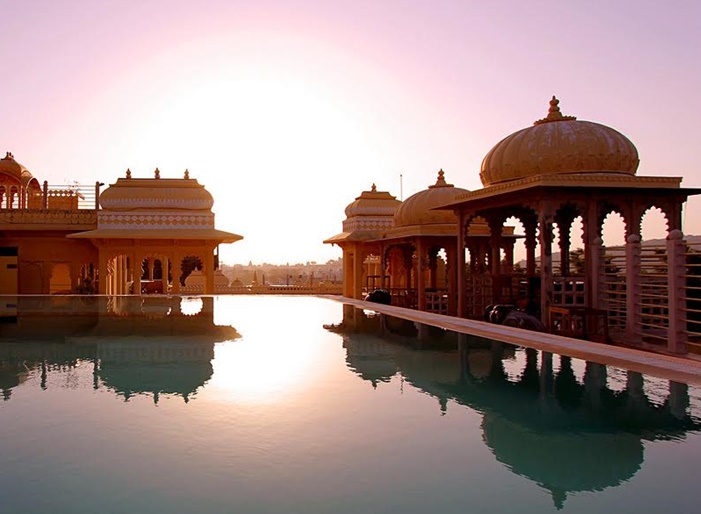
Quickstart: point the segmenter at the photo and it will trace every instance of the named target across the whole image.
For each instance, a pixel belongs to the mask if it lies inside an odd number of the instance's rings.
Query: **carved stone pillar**
[[[380,245],[379,257],[380,275],[380,289],[388,289],[387,278],[387,274],[386,276],[388,266],[386,253],[386,249],[385,245]]]
[[[123,294],[124,280],[123,269],[123,265],[122,254],[115,256],[115,280],[113,294],[119,295]]]
[[[136,295],[141,295],[141,281],[143,274],[143,264],[144,258],[143,253],[135,250],[134,257],[134,271],[135,269],[133,284],[133,293]]]
[[[570,236],[572,221],[566,220],[568,221],[562,221],[558,223],[559,231],[559,240],[560,262],[561,262],[560,269],[560,276],[567,277],[571,275],[570,264],[570,253],[571,243]]]
[[[686,353],[687,335],[685,318],[686,304],[686,280],[685,276],[686,272],[685,242],[681,231],[675,229],[670,232],[666,240],[668,263],[668,300],[669,326],[667,339],[668,343],[668,350],[675,353]]]
[[[457,308],[458,306],[458,270],[460,265],[457,258],[459,253],[458,248],[460,247],[448,246],[446,249],[446,275],[447,283],[448,305],[448,315],[452,316],[456,316],[458,312]],[[464,249],[463,251],[463,262],[464,260]],[[464,267],[464,261],[462,265]]]
[[[424,248],[424,244],[421,238],[418,238],[416,247],[417,259],[417,270],[416,274],[417,280],[417,296],[418,310],[425,311],[427,303],[426,298],[425,270],[426,268],[426,252]]]
[[[585,286],[585,298],[586,306],[595,309],[606,309],[606,303],[602,293],[603,289],[602,285],[603,277],[603,251],[601,235],[601,231],[596,202],[589,203],[586,219],[583,220],[584,236]]]
[[[138,265],[139,261],[137,260],[134,251],[127,257],[127,280],[131,282],[132,290],[126,289],[126,294],[136,294],[136,283],[138,271]]]
[[[180,294],[181,290],[180,278],[181,272],[182,255],[179,252],[175,251],[172,255],[173,278],[172,283],[172,287],[171,294]]]
[[[412,279],[413,257],[413,248],[409,246],[402,248],[403,263],[405,272],[405,285],[407,292],[413,289]]]
[[[354,248],[353,271],[353,298],[363,300],[363,269],[364,255],[359,245],[355,244]]]
[[[162,276],[161,280],[162,284],[162,292],[166,295],[168,292],[168,288],[169,282],[168,278],[169,274],[168,272],[169,266],[169,260],[167,255],[163,255],[161,258],[162,272]]]
[[[98,294],[108,294],[107,287],[108,268],[106,251],[103,247],[99,247],[98,254]]]
[[[502,273],[512,275],[514,271],[514,252],[515,242],[512,238],[507,240],[503,240],[503,243],[502,243],[505,254],[505,265],[503,269],[502,268]]]
[[[457,316],[461,317],[465,317],[466,310],[465,285],[466,266],[465,257],[465,221],[463,211],[458,212],[458,231],[456,247],[456,257],[455,261],[457,269],[456,274],[457,306]]]
[[[545,205],[541,209],[539,216],[539,241],[541,253],[540,263],[541,265],[541,272],[540,276],[541,280],[541,319],[546,326],[549,326],[549,309],[551,305],[553,296],[552,248],[551,246],[552,238],[552,230],[553,216],[549,205]]]
[[[429,280],[429,287],[434,290],[437,289],[438,259],[438,253],[441,249],[433,247],[429,249],[427,257],[428,262]]]
[[[526,270],[527,276],[532,277],[536,275],[536,258],[535,254],[537,225],[525,222],[523,222],[525,231],[525,241],[524,241],[526,252]]]
[[[489,220],[490,236],[490,241],[489,239],[490,247],[490,272],[494,277],[498,277],[501,273],[501,253],[502,239],[503,223],[493,220]]]
[[[636,234],[631,234],[627,237],[626,244],[626,338],[629,342],[640,343],[641,305],[641,243],[640,236]]]
[[[343,281],[342,285],[343,291],[343,296],[349,298],[353,298],[353,294],[352,290],[353,284],[353,262],[354,254],[348,247],[344,246],[343,249]]]
[[[214,257],[213,248],[203,248],[202,250],[204,254],[203,257],[204,290],[204,294],[210,295],[214,293]]]

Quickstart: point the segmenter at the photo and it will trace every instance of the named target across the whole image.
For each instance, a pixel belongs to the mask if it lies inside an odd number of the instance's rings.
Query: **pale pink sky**
[[[545,1],[338,1],[208,0],[70,1],[2,0],[0,43],[2,123],[0,127],[0,150],[10,151],[41,180],[52,184],[113,182],[130,167],[136,177],[149,177],[158,165],[163,177],[180,177],[185,168],[214,194],[218,228],[244,234],[245,240],[221,249],[225,263],[323,261],[340,256],[340,251],[320,241],[340,231],[346,205],[373,183],[399,197],[399,178],[402,174],[404,198],[434,183],[437,169],[444,168],[448,181],[468,190],[481,187],[478,175],[482,158],[497,141],[545,115],[551,95],[559,96],[563,113],[618,128],[636,144],[642,159],[638,174],[683,176],[686,187],[701,186],[697,155],[701,81],[701,3],[694,1],[567,2]],[[701,202],[691,200],[686,211],[685,232],[701,234]]]

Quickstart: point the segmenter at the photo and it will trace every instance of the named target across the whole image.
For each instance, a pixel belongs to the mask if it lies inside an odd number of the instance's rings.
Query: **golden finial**
[[[126,177],[127,179],[131,179],[132,178],[132,174],[129,168],[126,171]]]
[[[533,125],[539,125],[545,123],[559,121],[569,121],[576,120],[576,116],[563,116],[560,110],[559,105],[559,100],[553,95],[549,103],[550,104],[548,114],[545,118],[535,121]]]
[[[435,184],[431,186],[428,187],[430,188],[443,187],[453,187],[453,185],[446,182],[444,176],[445,174],[441,167],[438,173],[438,175],[437,180]]]
[[[158,166],[155,170],[154,175],[155,175],[155,179],[160,179],[160,172]]]
[[[184,179],[189,179],[189,172],[187,168],[184,173]]]

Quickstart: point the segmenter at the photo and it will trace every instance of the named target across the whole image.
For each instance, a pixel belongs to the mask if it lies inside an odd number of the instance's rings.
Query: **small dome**
[[[100,204],[103,209],[114,211],[124,211],[140,209],[197,210],[210,211],[214,203],[212,195],[194,179],[163,179],[159,178],[149,179],[131,179],[131,171],[127,171],[127,178],[120,178],[100,194]],[[160,176],[157,169],[156,177]]]
[[[435,224],[457,224],[454,212],[446,210],[432,210],[436,207],[454,202],[456,196],[469,192],[464,189],[455,187],[445,182],[443,169],[438,172],[438,177],[436,183],[427,189],[414,194],[405,200],[394,214],[395,227],[405,226]]]
[[[559,100],[553,96],[547,117],[534,122],[534,126],[517,131],[496,144],[483,160],[480,175],[483,185],[487,186],[512,180],[541,175],[573,174],[584,173],[610,173],[634,175],[638,169],[639,159],[637,149],[627,137],[614,129],[597,123],[586,121],[578,121],[574,116],[563,116],[558,106]]]
[[[394,214],[401,202],[388,192],[380,191],[378,192],[375,184],[372,184],[371,190],[362,192],[361,195],[346,207],[345,212],[347,218],[358,216],[390,216]]]
[[[10,152],[6,152],[6,156],[0,160],[0,174],[8,175],[15,179],[23,185],[25,186],[33,181],[39,183],[33,177],[29,170],[15,160],[13,154]]]

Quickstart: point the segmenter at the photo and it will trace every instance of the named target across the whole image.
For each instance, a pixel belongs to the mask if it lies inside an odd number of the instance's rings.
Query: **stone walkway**
[[[570,338],[552,334],[535,332],[473,320],[425,312],[399,307],[385,305],[337,296],[323,296],[361,308],[462,333],[469,334],[584,360],[612,366],[674,381],[697,385],[701,385],[701,361],[681,356],[675,356]]]

